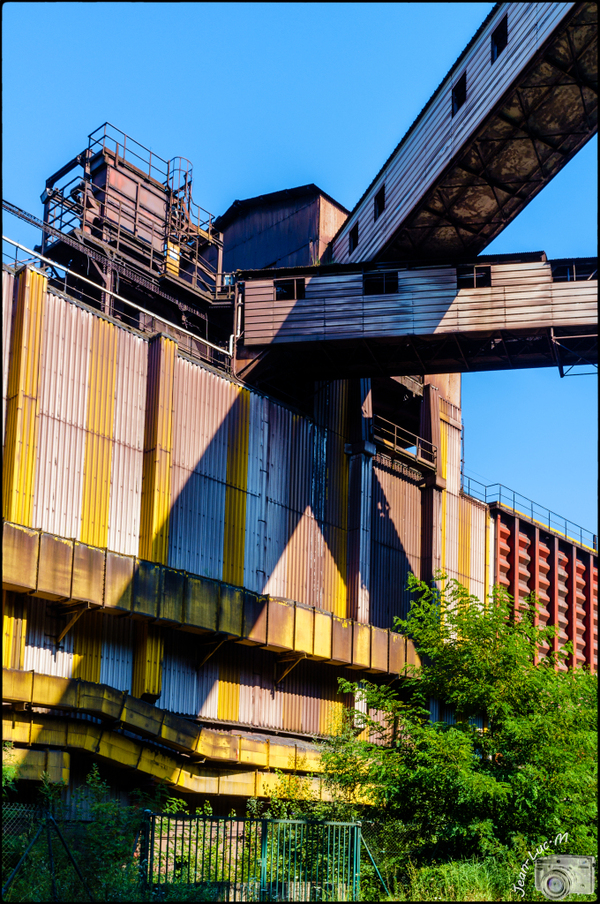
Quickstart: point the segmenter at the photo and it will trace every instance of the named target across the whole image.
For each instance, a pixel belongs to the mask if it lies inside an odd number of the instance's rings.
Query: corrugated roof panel
[[[93,315],[48,292],[42,351],[40,403],[39,410],[40,424],[39,428],[33,520],[34,526],[60,536],[80,538],[82,489],[87,417],[88,375]]]

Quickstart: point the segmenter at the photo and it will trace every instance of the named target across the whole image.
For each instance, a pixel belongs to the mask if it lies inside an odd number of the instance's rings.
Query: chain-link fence
[[[2,810],[2,881],[3,885],[21,858],[38,827],[42,814],[41,810],[38,806],[18,803],[3,803]]]
[[[397,897],[400,885],[407,879],[407,867],[411,852],[411,843],[414,843],[414,834],[409,826],[394,820],[379,821],[375,820],[364,820],[362,824],[363,851],[361,857],[361,899],[366,900],[379,900],[386,893],[393,897]]]

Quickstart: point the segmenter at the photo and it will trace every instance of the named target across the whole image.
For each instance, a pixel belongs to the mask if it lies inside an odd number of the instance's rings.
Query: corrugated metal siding
[[[411,600],[406,589],[409,572],[420,575],[421,535],[421,493],[419,487],[420,475],[405,465],[378,454],[373,460],[371,583],[371,623],[379,627],[392,628],[394,616],[406,617]]]
[[[41,363],[40,424],[38,443],[33,522],[36,527],[63,537],[80,538],[84,454],[86,443],[88,380],[93,315],[48,292],[46,303],[46,314]]]
[[[486,542],[486,528],[487,510],[486,506],[469,497],[461,495],[459,499],[459,534],[458,557],[458,578],[471,594],[483,601],[487,593],[485,581],[487,555]]]
[[[96,683],[100,682],[101,662],[102,632],[101,613],[89,609],[78,620],[72,630],[73,636],[73,646],[72,677]]]
[[[124,330],[117,330],[117,366],[115,392],[114,438],[111,479],[108,548],[121,554],[136,555],[139,547],[141,492],[142,486],[144,419],[146,399],[146,388],[148,343],[141,338]]]
[[[333,261],[349,262],[348,232],[359,221],[359,244],[353,256],[362,260],[371,260],[394,233],[437,179],[452,157],[475,131],[495,104],[535,53],[539,45],[572,7],[572,3],[501,3],[491,20],[460,63],[459,67],[450,71],[428,104],[427,112],[393,155],[362,201],[357,211],[348,219],[333,245]],[[507,12],[509,40],[505,49],[492,66],[490,58],[490,35]],[[451,92],[453,81],[467,70],[467,99],[459,117],[451,117]],[[385,183],[386,207],[375,222],[373,208],[374,196]]]
[[[268,431],[269,401],[254,393],[249,393],[249,440],[246,505],[244,566],[244,586],[253,592],[262,592],[265,584],[266,504]]]
[[[459,503],[460,481],[461,439],[460,429],[441,419],[440,426],[443,469],[443,476],[446,481],[446,489],[442,491],[443,497],[442,505],[444,522],[442,528],[442,568],[449,578],[460,579],[458,555],[459,539]]]
[[[4,447],[6,416],[6,408],[8,388],[8,378],[14,304],[14,294],[15,280],[13,274],[3,270],[2,275],[2,302],[3,306],[2,335],[3,362],[2,381],[2,442]]]
[[[73,631],[68,632],[57,651],[55,644],[55,639],[65,624],[65,617],[60,618],[50,615],[47,602],[31,597],[28,603],[28,621],[23,670],[28,671],[33,671],[58,677],[72,678],[73,644]]]
[[[218,665],[213,656],[202,667],[198,668],[199,657],[197,647],[197,638],[193,635],[168,629],[165,633],[165,643],[163,663],[163,674],[161,695],[156,702],[156,706],[183,715],[213,719],[217,719],[218,689]]]
[[[133,622],[129,619],[118,618],[105,613],[102,617],[102,642],[100,675],[99,680],[101,684],[106,684],[121,691],[131,693],[133,672]]]
[[[179,357],[175,365],[173,438],[173,459],[171,497],[171,516],[168,565],[220,580],[223,572],[223,549],[228,437],[228,417],[235,400],[230,383],[214,374]]]
[[[3,462],[3,517],[7,520],[29,527],[33,526],[33,516],[36,458],[39,430],[39,412],[41,371],[40,360],[43,341],[47,280],[40,272],[28,267],[19,273],[8,380],[5,443]]]
[[[80,537],[83,542],[99,547],[107,547],[112,463],[117,349],[117,329],[113,324],[94,316],[92,323],[92,331],[90,349],[90,363],[88,369],[88,394],[85,457],[84,461]]]

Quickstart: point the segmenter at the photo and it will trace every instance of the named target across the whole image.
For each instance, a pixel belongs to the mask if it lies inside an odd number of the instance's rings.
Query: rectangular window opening
[[[491,63],[494,64],[498,57],[507,45],[508,40],[507,19],[507,15],[505,15],[493,32],[491,38]]]
[[[453,87],[452,90],[452,116],[455,116],[459,109],[462,107],[466,100],[467,93],[466,70],[460,77]]]
[[[359,239],[358,226],[358,222],[356,222],[349,232],[349,254],[351,255],[356,248],[358,244]]]
[[[385,183],[379,190],[376,194],[374,198],[374,218],[376,221],[385,208]]]
[[[459,266],[457,269],[457,289],[487,288],[491,287],[491,268],[484,266]]]
[[[392,272],[376,273],[367,273],[363,275],[363,295],[371,295],[398,294],[398,271]]]
[[[276,301],[285,301],[301,299],[305,298],[305,278],[295,278],[297,279],[274,280],[275,298]]]

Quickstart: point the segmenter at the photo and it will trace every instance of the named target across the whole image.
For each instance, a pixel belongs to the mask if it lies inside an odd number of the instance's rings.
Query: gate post
[[[268,821],[263,819],[261,822],[261,870],[260,887],[261,899],[263,899],[267,889],[267,857],[268,835]]]

